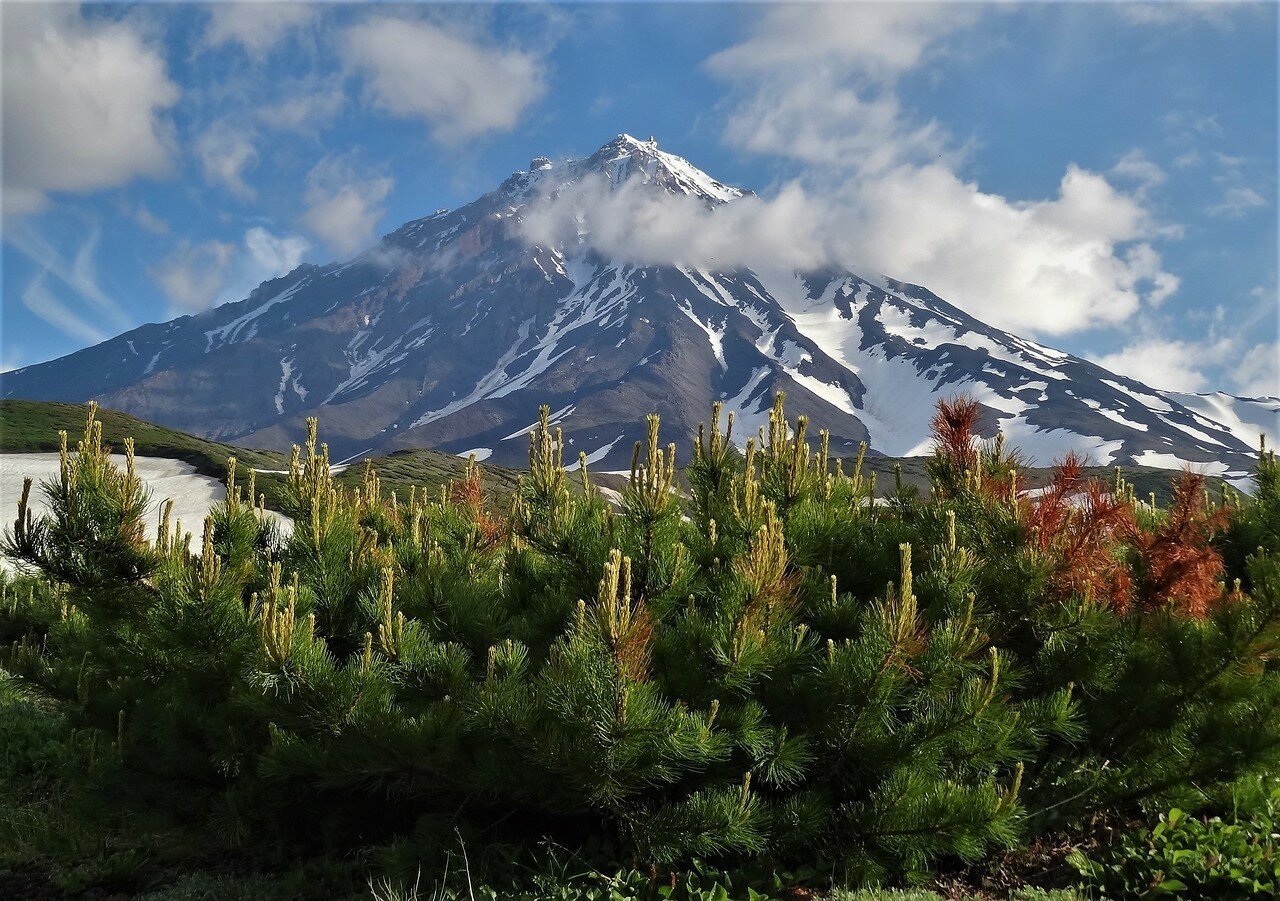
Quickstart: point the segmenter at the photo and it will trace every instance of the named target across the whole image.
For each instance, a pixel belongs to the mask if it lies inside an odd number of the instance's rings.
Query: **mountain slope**
[[[681,438],[706,417],[708,400],[718,398],[738,413],[740,439],[762,424],[774,391],[787,390],[790,410],[831,431],[836,452],[851,451],[864,439],[880,454],[924,453],[933,403],[941,396],[964,391],[984,403],[988,433],[998,426],[1040,463],[1073,448],[1101,463],[1203,464],[1216,474],[1244,475],[1256,440],[1241,440],[1245,422],[1214,419],[1212,405],[1157,391],[1080,359],[989,327],[919,286],[841,271],[797,273],[758,268],[729,271],[640,265],[604,257],[590,249],[588,208],[569,238],[532,242],[522,224],[550,197],[591,203],[592,189],[661,191],[707,206],[729,205],[744,195],[650,143],[622,135],[585,159],[556,163],[540,158],[467,206],[407,223],[355,260],[324,266],[307,265],[261,286],[245,301],[131,332],[75,354],[5,375],[4,396],[78,401],[89,399],[210,438],[283,449],[300,434],[305,417],[319,414],[336,458],[428,446],[518,465],[526,453],[525,435],[540,403],[549,403],[575,451],[603,470],[625,467],[644,412],[659,410],[668,436]]]

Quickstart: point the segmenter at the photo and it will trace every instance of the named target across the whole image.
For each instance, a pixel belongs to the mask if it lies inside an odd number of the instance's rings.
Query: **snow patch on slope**
[[[1274,397],[1250,398],[1235,397],[1221,392],[1198,394],[1164,392],[1166,396],[1189,410],[1225,428],[1233,436],[1251,448],[1258,448],[1261,434],[1267,435],[1269,446],[1275,447],[1280,437],[1280,398]]]
[[[255,321],[273,307],[289,299],[310,282],[310,278],[304,278],[287,289],[250,311],[217,328],[204,332],[207,340],[206,353],[226,343],[233,343],[242,338],[251,338],[257,329],[251,327],[248,333],[244,334],[245,327],[254,325]]]

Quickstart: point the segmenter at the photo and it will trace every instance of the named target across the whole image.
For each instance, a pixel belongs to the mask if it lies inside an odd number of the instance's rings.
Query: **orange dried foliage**
[[[981,408],[976,400],[965,396],[939,400],[932,422],[933,433],[939,450],[957,474],[973,469],[977,462],[977,452],[974,444],[975,432],[980,416]]]
[[[618,636],[611,650],[619,672],[628,679],[638,682],[646,679],[650,668],[652,653],[652,644],[655,630],[653,618],[644,602],[639,602],[634,607],[626,627]]]
[[[958,491],[963,486],[976,486],[978,492],[988,500],[1012,503],[1024,488],[1024,480],[1018,470],[1024,464],[1017,451],[1004,451],[1002,441],[996,440],[994,449],[980,451],[976,430],[981,416],[982,406],[970,397],[958,396],[938,401],[932,424],[935,448],[945,462],[945,490]]]
[[[478,469],[472,469],[465,474],[463,478],[453,481],[450,486],[450,501],[455,505],[467,508],[476,514],[482,510],[484,501],[483,489],[480,475]]]
[[[1186,616],[1203,617],[1225,596],[1220,585],[1224,572],[1221,558],[1210,542],[1215,531],[1225,526],[1226,509],[1208,510],[1203,500],[1205,476],[1191,472],[1183,473],[1175,486],[1173,502],[1157,529],[1143,529],[1125,499],[1113,496],[1100,481],[1083,478],[1084,460],[1070,453],[1057,466],[1053,480],[1038,498],[1023,498],[1019,514],[1034,546],[1054,559],[1050,585],[1058,595],[1088,594],[1123,614],[1135,606],[1146,613],[1171,605]],[[1122,556],[1127,545],[1133,559],[1132,571]]]
[[[507,523],[504,517],[492,515],[486,508],[486,501],[479,469],[471,466],[462,479],[456,480],[450,486],[450,501],[455,505],[466,509],[471,512],[479,532],[481,545],[487,549],[497,544],[507,535]]]
[[[1036,549],[1053,557],[1054,565],[1050,580],[1052,589],[1059,595],[1084,594],[1107,602],[1118,609],[1127,608],[1132,589],[1132,579],[1117,553],[1119,543],[1131,533],[1132,511],[1124,499],[1113,497],[1098,480],[1083,478],[1084,461],[1078,454],[1069,453],[1056,465],[1053,480],[1037,498],[1024,498],[1020,506],[1020,517]]]
[[[1224,508],[1209,509],[1204,499],[1206,476],[1185,470],[1175,485],[1173,500],[1163,521],[1154,531],[1145,531],[1133,525],[1130,540],[1138,555],[1139,577],[1134,600],[1144,611],[1172,605],[1187,615],[1202,618],[1227,597],[1222,588],[1224,569],[1221,557],[1211,543],[1214,533],[1225,526],[1229,512]]]

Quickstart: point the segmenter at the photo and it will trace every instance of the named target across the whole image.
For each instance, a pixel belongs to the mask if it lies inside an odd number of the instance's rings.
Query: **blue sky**
[[[442,6],[281,4],[3,5],[3,366],[11,368],[58,356],[134,326],[240,299],[256,284],[303,261],[323,262],[352,255],[404,221],[469,201],[536,156],[584,156],[619,132],[650,136],[718,178],[759,193],[748,224],[709,222],[707,231],[761,264],[837,263],[926,285],[981,319],[1085,356],[1163,388],[1280,394],[1280,345],[1277,341],[1277,5],[1275,4],[966,3],[816,6],[664,4]]]

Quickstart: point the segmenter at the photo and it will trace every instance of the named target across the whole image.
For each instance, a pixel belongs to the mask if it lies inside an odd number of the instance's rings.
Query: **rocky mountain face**
[[[731,204],[746,192],[725,185],[653,143],[621,135],[587,158],[554,163],[542,157],[469,205],[406,223],[353,261],[305,266],[260,286],[246,300],[164,323],[140,327],[96,346],[3,376],[5,397],[75,401],[90,400],[209,438],[283,450],[303,434],[305,417],[318,415],[335,460],[423,445],[520,466],[527,452],[526,433],[545,402],[571,442],[599,470],[625,469],[647,412],[661,412],[666,436],[678,441],[695,430],[715,398],[737,413],[736,436],[743,440],[763,422],[775,391],[787,391],[789,410],[832,432],[833,448],[851,453],[866,439],[874,452],[901,456],[927,453],[932,406],[939,397],[966,392],[984,404],[988,432],[998,428],[1040,464],[1074,448],[1100,464],[1195,465],[1234,479],[1247,473],[1261,427],[1273,435],[1280,418],[1280,399],[1163,393],[1076,357],[990,327],[917,285],[844,271],[781,272],[764,267],[729,271],[638,265],[601,256],[581,234],[562,240],[532,242],[520,225],[535,203],[593,184],[683,195],[705,205]]]

